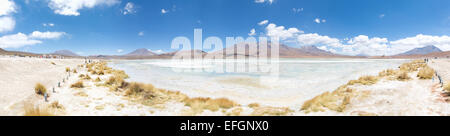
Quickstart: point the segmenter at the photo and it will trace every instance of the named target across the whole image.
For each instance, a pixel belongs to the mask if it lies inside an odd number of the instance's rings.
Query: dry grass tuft
[[[98,77],[93,81],[96,82],[101,82],[102,80],[101,81],[100,77]]]
[[[51,63],[52,65],[56,65],[56,63],[52,62]]]
[[[450,82],[447,82],[444,87],[444,90],[448,92],[450,92]]]
[[[349,85],[361,84],[364,85],[370,85],[374,84],[378,82],[378,77],[372,76],[363,76],[361,77],[357,80],[351,80],[346,84]]]
[[[397,80],[404,81],[412,79],[411,78],[410,76],[409,78],[408,72],[404,71],[402,71],[398,73],[396,77]]]
[[[352,99],[361,98],[362,98],[368,95],[368,91],[359,92],[361,91],[355,91],[352,89],[348,88],[345,85],[340,87],[336,90],[332,92],[326,92],[307,101],[303,104],[301,110],[305,111],[306,113],[313,112],[325,111],[327,109],[339,112],[343,112]]]
[[[39,83],[35,85],[35,93],[39,95],[44,95],[47,91],[47,90],[44,85],[43,85],[40,83]]]
[[[216,111],[220,109],[220,108],[227,109],[231,108],[239,105],[229,99],[223,98],[214,99],[208,98],[199,97],[197,98],[186,98],[186,99],[182,101],[185,102],[185,106],[189,106],[194,112],[195,113],[200,113],[204,111],[202,110],[207,110]]]
[[[73,69],[73,73],[78,73],[76,69]]]
[[[26,104],[24,107],[24,112],[25,110],[24,116],[54,116],[56,115],[55,112],[50,109],[46,107],[42,107]]]
[[[90,80],[92,78],[88,75],[87,75],[82,79],[86,80]]]
[[[253,108],[261,107],[260,106],[260,104],[256,103],[252,103],[248,105],[248,107]]]
[[[55,109],[64,110],[65,109],[63,105],[62,105],[57,101],[52,102],[49,106],[51,108]]]
[[[380,72],[379,72],[378,76],[381,77],[391,76],[396,75],[397,71],[392,69],[386,69],[388,70],[384,70]]]
[[[67,66],[65,70],[67,71],[65,72],[70,72],[72,70],[68,67]]]
[[[83,81],[79,81],[71,85],[71,88],[84,88]]]
[[[79,77],[80,78],[84,78],[86,76],[84,74],[80,74]]]
[[[78,92],[74,94],[75,96],[88,97],[88,96],[89,95],[84,92]]]
[[[293,111],[286,107],[257,107],[259,108],[255,108],[251,115],[254,116],[283,116],[287,115]]]
[[[243,108],[239,107],[237,108],[235,108],[231,110],[231,112],[224,113],[226,114],[224,115],[231,116],[240,116],[242,111],[243,111]]]
[[[422,60],[414,60],[414,61],[407,63],[405,63],[400,66],[400,70],[403,71],[410,72],[417,71],[419,68],[427,66],[426,65],[426,63]]]
[[[434,75],[435,71],[431,68],[429,66],[425,66],[421,68],[418,73],[417,76],[418,77],[421,79],[431,79]]]

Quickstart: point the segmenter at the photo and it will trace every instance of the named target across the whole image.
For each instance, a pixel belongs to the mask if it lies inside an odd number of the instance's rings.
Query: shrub
[[[427,66],[426,66],[422,68],[421,68],[418,73],[417,76],[418,77],[421,79],[431,79],[434,75],[435,71],[431,68]]]
[[[52,62],[51,63],[52,65],[56,65],[56,63]]]
[[[78,73],[76,69],[73,69],[73,73]]]
[[[66,67],[66,72],[70,72],[72,70],[68,67]]]
[[[44,95],[47,91],[47,90],[44,85],[43,85],[39,83],[37,85],[36,83],[35,89],[35,93],[39,95]]]
[[[71,85],[71,88],[84,88],[83,82],[81,81],[79,81]]]
[[[80,78],[84,78],[86,76],[84,74],[80,74],[79,77]]]

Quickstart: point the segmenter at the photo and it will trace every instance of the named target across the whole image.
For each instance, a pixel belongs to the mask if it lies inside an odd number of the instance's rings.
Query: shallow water
[[[391,68],[396,68],[401,64],[409,60],[391,59],[387,60],[377,59],[279,59],[268,64],[263,61],[239,59],[237,60],[216,60],[194,61],[150,60],[116,60],[109,64],[112,68],[124,70],[130,77],[129,81],[133,81],[151,83],[157,87],[171,90],[180,91],[192,97],[225,97],[242,104],[246,104],[256,102],[264,105],[277,106],[299,107],[305,101],[313,97],[326,91],[332,91],[349,80],[355,79],[363,75],[376,75],[380,70]]]

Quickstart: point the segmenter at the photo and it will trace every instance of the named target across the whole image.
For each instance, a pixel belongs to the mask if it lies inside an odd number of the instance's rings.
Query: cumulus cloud
[[[403,38],[405,39],[400,39],[395,41],[391,41],[390,44],[392,45],[392,49],[396,51],[399,50],[410,50],[416,48],[423,47],[431,45],[433,45],[441,49],[441,50],[448,51],[450,50],[450,37],[445,35],[443,36],[435,36],[419,34],[413,37]]]
[[[122,53],[124,51],[122,49],[118,49],[117,51],[118,53]]]
[[[274,0],[255,0],[255,3],[263,3],[268,2],[266,3],[272,4]]]
[[[12,17],[6,16],[4,17],[0,17],[0,33],[5,32],[12,31],[14,29],[15,25],[15,21]]]
[[[252,36],[256,35],[256,31],[253,27],[253,29],[251,29],[249,34],[247,35]]]
[[[0,37],[0,48],[17,48],[22,47],[28,45],[33,45],[42,43],[42,41],[30,39],[28,36],[22,33],[16,33],[18,34],[11,35],[7,35]]]
[[[360,35],[358,36],[353,38],[348,41],[348,45],[344,45],[347,47],[345,47],[346,49],[344,53],[351,55],[367,55],[371,56],[380,55],[391,55],[392,53],[388,46],[388,42],[387,38],[381,38],[377,37],[369,38],[368,36],[364,35]]]
[[[261,26],[267,24],[269,21],[268,20],[264,20],[260,22],[257,24]]]
[[[109,6],[120,3],[120,1],[118,0],[50,0],[49,4],[47,5],[57,14],[71,16],[79,16],[80,14],[78,10],[85,8],[92,8],[99,5],[104,5]]]
[[[51,23],[43,23],[43,26],[46,27],[52,27],[56,25],[52,23]]]
[[[331,38],[327,36],[322,36],[316,33],[312,33],[314,34],[304,34],[298,35],[297,40],[299,44],[303,46],[316,45],[326,45],[334,47],[342,47],[342,45],[339,39],[333,38]]]
[[[10,16],[11,14],[16,12],[16,7],[15,3],[11,0],[0,0],[0,33],[11,31],[14,29],[15,25],[15,19]]]
[[[267,31],[266,35],[270,37],[276,37],[282,39],[280,40],[284,40],[290,38],[295,38],[293,37],[299,34],[304,32],[296,28],[291,28],[287,29],[286,30],[284,26],[278,26],[275,24],[271,23],[266,27],[266,31]]]
[[[29,35],[30,38],[41,39],[57,39],[61,37],[67,33],[63,32],[50,32],[48,31],[46,32],[35,31],[33,32]]]
[[[132,14],[136,13],[135,6],[132,2],[128,2],[125,6],[122,11],[123,15]]]
[[[0,0],[0,16],[9,15],[12,13],[16,12],[16,7],[15,3],[11,0]]]
[[[164,9],[161,9],[161,13],[164,14],[168,13],[168,10]]]

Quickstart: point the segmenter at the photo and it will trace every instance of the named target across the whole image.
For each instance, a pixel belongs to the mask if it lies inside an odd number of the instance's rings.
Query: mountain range
[[[60,50],[56,51],[53,53],[50,54],[56,55],[67,56],[75,57],[79,57],[81,56],[77,54],[72,52],[73,51],[67,50]]]
[[[279,50],[279,57],[284,58],[410,58],[433,57],[450,57],[450,51],[444,52],[438,48],[432,45],[413,49],[397,55],[389,56],[373,56],[369,57],[363,54],[355,56],[350,56],[337,54],[320,49],[315,46],[304,46],[297,48],[289,46],[280,43]],[[189,56],[189,54],[201,54],[201,56],[216,56],[218,55],[228,57],[237,57],[241,56],[246,57],[260,57],[265,52],[258,52],[261,46],[254,44],[236,44],[238,45],[231,46],[218,51],[206,52],[199,50],[185,50],[159,54],[152,52],[147,49],[141,48],[127,54],[121,55],[100,55],[88,56],[92,58],[105,59],[169,59],[176,55],[185,56]],[[33,56],[37,56],[42,54],[29,53],[27,52],[11,51],[7,51],[0,48],[0,55],[10,55]],[[56,55],[60,55],[68,57],[83,57],[69,50],[60,50],[50,54]],[[267,55],[270,56],[272,47],[271,43],[268,43],[267,48]],[[236,50],[239,48],[240,50]]]

